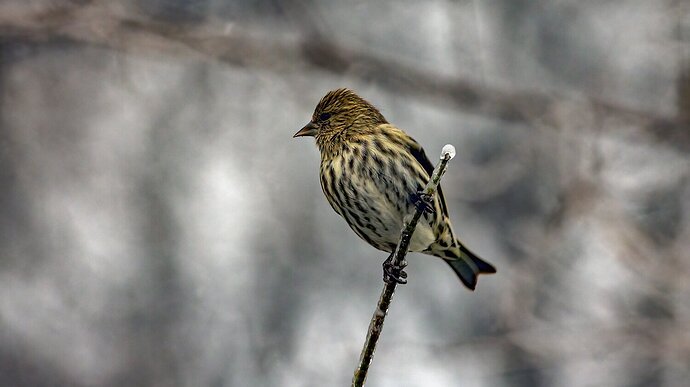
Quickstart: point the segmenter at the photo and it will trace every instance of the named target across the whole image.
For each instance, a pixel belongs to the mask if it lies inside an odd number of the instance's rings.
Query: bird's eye
[[[320,121],[324,121],[328,120],[331,116],[331,114],[326,112],[327,113],[324,113],[320,114],[319,119]]]

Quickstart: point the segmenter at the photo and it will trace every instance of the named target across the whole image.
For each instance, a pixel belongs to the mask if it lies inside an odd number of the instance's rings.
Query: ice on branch
[[[447,156],[450,159],[454,158],[456,154],[456,151],[454,146],[450,144],[446,144],[442,149],[440,159],[445,159]]]

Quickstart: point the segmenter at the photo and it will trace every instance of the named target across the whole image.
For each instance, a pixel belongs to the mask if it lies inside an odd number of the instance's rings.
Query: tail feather
[[[496,273],[495,267],[474,254],[458,241],[456,245],[443,251],[442,257],[456,273],[464,285],[471,290],[475,290],[478,274],[487,274]]]

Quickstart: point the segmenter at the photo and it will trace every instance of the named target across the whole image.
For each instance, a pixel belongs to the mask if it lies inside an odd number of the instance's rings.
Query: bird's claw
[[[433,197],[427,194],[422,191],[418,191],[411,195],[411,200],[415,207],[424,213],[434,213],[433,201]]]
[[[403,270],[407,265],[406,261],[403,260],[399,266],[393,263],[393,254],[383,263],[383,278],[384,282],[388,283],[407,284],[407,273]]]

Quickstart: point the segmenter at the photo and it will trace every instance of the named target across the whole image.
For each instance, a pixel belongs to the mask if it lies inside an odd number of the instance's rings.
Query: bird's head
[[[330,144],[346,141],[350,136],[366,133],[373,130],[378,125],[388,123],[375,107],[352,91],[344,87],[327,93],[317,105],[310,122],[292,137],[310,136],[315,137],[318,145],[322,150]]]

